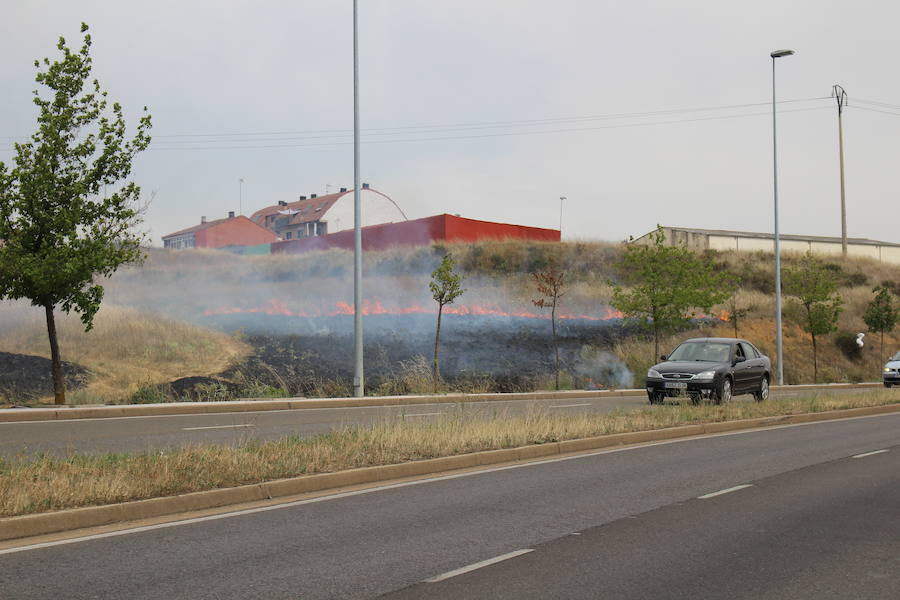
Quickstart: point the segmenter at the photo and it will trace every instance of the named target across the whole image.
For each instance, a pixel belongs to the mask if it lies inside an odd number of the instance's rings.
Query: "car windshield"
[[[716,362],[727,362],[730,354],[731,345],[726,343],[702,342],[690,342],[679,345],[667,359],[671,361],[693,361]]]
[[[895,361],[900,361],[900,352],[897,352],[896,354],[892,356],[890,360]]]

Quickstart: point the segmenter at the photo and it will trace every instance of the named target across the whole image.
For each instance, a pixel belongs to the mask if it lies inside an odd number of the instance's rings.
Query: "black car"
[[[651,404],[662,404],[666,397],[689,395],[695,403],[706,397],[719,404],[730,401],[734,395],[752,393],[757,401],[768,399],[771,368],[771,361],[748,341],[734,338],[696,338],[684,341],[670,355],[661,357],[662,362],[647,370],[646,389]]]

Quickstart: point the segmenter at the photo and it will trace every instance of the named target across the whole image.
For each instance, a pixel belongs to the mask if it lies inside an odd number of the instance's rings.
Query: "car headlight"
[[[714,379],[715,375],[715,371],[707,371],[696,374],[693,379],[700,380],[710,380]]]
[[[893,369],[886,367],[883,368],[884,372],[889,372]]]
[[[654,369],[649,369],[647,373],[647,378],[652,378],[661,379],[662,377],[660,373]]]

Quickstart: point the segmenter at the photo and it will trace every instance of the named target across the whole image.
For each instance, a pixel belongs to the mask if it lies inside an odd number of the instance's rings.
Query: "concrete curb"
[[[411,396],[384,396],[378,397],[307,399],[301,398],[277,399],[249,399],[240,401],[176,403],[110,406],[8,409],[0,410],[0,423],[153,416],[234,413],[264,411],[361,407],[371,407],[470,402],[585,399],[645,395],[645,389],[628,389],[624,390],[580,390],[519,393],[425,395]],[[881,387],[881,383],[862,383],[858,384],[837,384],[773,386],[772,391],[824,391],[842,389],[865,389]]]
[[[397,464],[354,469],[345,471],[304,476],[261,483],[109,505],[80,508],[0,519],[0,541],[28,537],[220,507],[351,486],[440,473],[461,469],[582,452],[611,447],[674,439],[700,435],[775,426],[895,413],[900,412],[900,404],[882,406],[777,416],[726,422],[682,426],[656,430],[616,434],[537,445],[479,452]]]

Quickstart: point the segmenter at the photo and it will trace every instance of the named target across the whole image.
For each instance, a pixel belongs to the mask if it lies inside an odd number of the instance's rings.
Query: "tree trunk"
[[[436,332],[435,339],[433,363],[432,375],[433,377],[433,392],[437,393],[439,374],[439,339],[441,324],[441,320],[443,304],[439,304],[439,310],[437,316]]]
[[[735,310],[733,309],[732,317],[734,329],[734,337],[738,339],[738,318]]]
[[[555,354],[555,389],[559,391],[559,356],[557,338],[556,324],[555,320],[556,298],[554,298],[551,313],[551,319],[553,339]]]
[[[814,366],[814,384],[818,382],[817,377],[817,353],[816,336],[811,333],[813,350]]]
[[[881,347],[880,354],[881,352],[881,357],[884,357],[884,350],[883,352],[884,344],[884,330],[880,331]]]
[[[53,306],[48,304],[45,308],[48,335],[50,344],[51,354],[51,366],[54,388],[55,404],[60,405],[65,404],[65,382],[63,376],[53,310]]]

